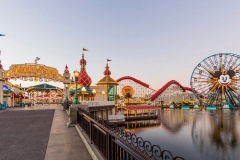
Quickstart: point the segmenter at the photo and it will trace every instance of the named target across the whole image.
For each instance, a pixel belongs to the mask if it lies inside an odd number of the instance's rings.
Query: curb
[[[79,128],[78,128],[76,124],[75,127],[84,144],[88,151],[93,160],[98,160],[98,159],[91,147],[88,143],[84,136],[81,132]]]

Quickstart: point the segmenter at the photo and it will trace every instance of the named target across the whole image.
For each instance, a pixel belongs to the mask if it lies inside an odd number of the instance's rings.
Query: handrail
[[[184,158],[179,156],[174,157],[172,153],[168,150],[164,150],[157,145],[153,145],[148,141],[144,141],[143,138],[137,136],[124,129],[122,129],[111,123],[96,116],[81,108],[78,108],[78,123],[82,129],[86,132],[91,141],[95,146],[97,145],[100,152],[105,159],[132,159],[140,159],[139,156],[146,160],[165,160],[169,159],[178,160],[184,160]],[[107,133],[108,134],[101,135],[101,131],[94,126],[94,125]],[[96,136],[104,136],[98,140],[93,140],[96,139]],[[98,144],[100,143],[108,143],[103,145],[107,148],[100,147],[104,144]],[[118,144],[124,144],[125,147],[122,147]],[[96,131],[98,135],[94,135]],[[137,153],[138,157],[135,156]],[[92,141],[96,141],[95,145],[95,142]],[[130,157],[132,158],[125,158]],[[116,156],[115,154],[116,151]]]

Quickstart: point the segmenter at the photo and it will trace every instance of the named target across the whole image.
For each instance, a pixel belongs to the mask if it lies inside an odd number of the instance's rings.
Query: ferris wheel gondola
[[[225,104],[232,106],[240,106],[240,55],[229,53],[219,53],[206,58],[199,63],[195,68],[193,72],[190,80],[190,84],[192,88],[192,90],[196,97],[202,101],[207,105],[212,105],[221,107]]]

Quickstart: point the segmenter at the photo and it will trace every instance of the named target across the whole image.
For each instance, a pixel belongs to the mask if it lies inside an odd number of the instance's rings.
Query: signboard
[[[50,80],[58,81],[62,82],[63,80],[63,76],[59,74],[57,69],[43,65],[39,64],[33,64],[29,63],[31,64],[17,64],[11,65],[9,70],[5,71],[4,77],[2,78],[7,79],[12,79],[19,78],[24,80],[28,80],[27,78],[28,76],[31,81],[33,76],[34,78],[35,76],[34,81],[36,81],[44,79],[49,81]]]
[[[134,93],[134,91],[132,87],[130,86],[124,86],[122,89],[122,95],[126,95],[126,93],[130,93],[132,96]]]

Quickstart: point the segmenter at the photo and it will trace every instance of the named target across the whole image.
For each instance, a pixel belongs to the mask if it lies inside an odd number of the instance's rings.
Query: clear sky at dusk
[[[158,89],[172,79],[176,80],[182,84],[189,87],[190,79],[192,72],[197,64],[205,58],[219,52],[240,54],[240,1],[210,0],[193,1],[185,0],[103,0],[0,0],[0,33],[7,35],[4,37],[0,37],[0,49],[2,53],[0,57],[5,70],[8,70],[11,64],[34,63],[35,57],[41,57],[39,63],[56,68],[62,75],[65,65],[67,64],[71,73],[76,69],[80,69],[79,61],[81,57],[83,47],[90,50],[84,55],[87,62],[86,70],[92,79],[92,85],[95,85],[103,76],[103,72],[108,59],[112,60],[109,64],[112,78],[117,79],[123,76],[131,76],[140,80],[148,84],[154,89]]]

